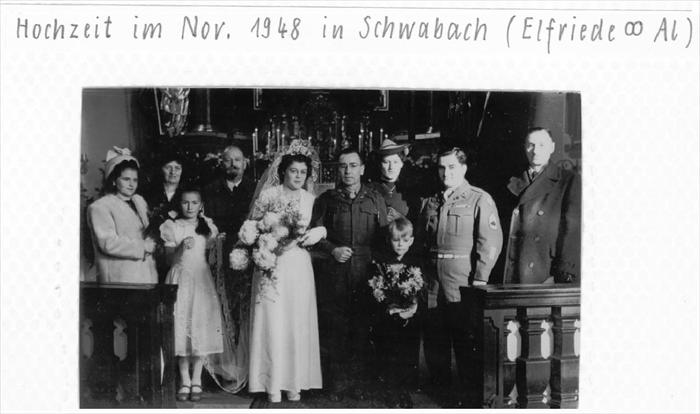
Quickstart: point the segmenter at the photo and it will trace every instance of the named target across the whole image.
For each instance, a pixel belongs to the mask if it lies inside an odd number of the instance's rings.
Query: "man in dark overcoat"
[[[504,283],[538,284],[543,283],[580,282],[580,265],[581,243],[580,223],[581,219],[581,182],[580,175],[549,162],[556,146],[549,131],[543,128],[533,128],[528,132],[525,142],[525,149],[529,164],[528,169],[519,177],[512,177],[508,186],[509,191],[520,199],[512,214],[508,240],[504,276]]]
[[[347,391],[361,397],[363,392],[363,381],[368,377],[369,339],[369,313],[372,297],[368,284],[368,268],[372,258],[372,250],[380,240],[380,229],[387,225],[387,211],[385,202],[381,195],[360,181],[364,170],[364,161],[356,150],[349,148],[341,152],[338,161],[339,186],[325,192],[315,200],[312,217],[312,226],[326,226],[327,237],[316,245],[322,256],[316,260],[315,273],[319,319],[319,325],[324,387],[328,390],[331,400],[340,400]]]

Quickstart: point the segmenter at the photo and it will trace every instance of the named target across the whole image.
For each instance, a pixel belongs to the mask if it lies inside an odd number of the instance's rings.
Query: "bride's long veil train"
[[[209,259],[217,293],[222,307],[222,322],[224,346],[224,353],[210,355],[206,358],[204,366],[218,385],[225,391],[236,394],[247,385],[249,372],[250,309],[252,289],[252,269],[240,272],[227,268],[225,257],[231,252],[224,250],[224,246],[229,245],[222,237],[217,237],[215,247],[211,249]],[[321,162],[317,152],[306,140],[294,139],[289,146],[278,151],[270,165],[259,179],[251,203],[249,217],[253,215],[255,202],[263,191],[280,184],[277,171],[283,155],[300,153],[309,157],[312,162],[312,171],[304,186],[310,194],[315,195],[315,184],[319,178]],[[227,235],[227,237],[236,237],[236,235]]]
[[[249,329],[250,275],[240,272],[236,272],[232,275],[231,270],[226,267],[224,247],[226,240],[222,237],[217,237],[215,246],[210,251],[209,263],[211,264],[216,289],[222,309],[222,323],[224,347],[223,353],[210,355],[206,358],[204,366],[219,387],[226,392],[236,393],[242,390],[247,384],[249,367]]]

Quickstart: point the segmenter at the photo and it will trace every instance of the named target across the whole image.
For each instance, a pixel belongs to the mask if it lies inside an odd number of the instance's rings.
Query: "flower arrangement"
[[[229,259],[231,267],[235,270],[247,270],[253,264],[263,272],[264,278],[263,282],[274,286],[276,282],[276,271],[277,257],[286,249],[295,243],[298,238],[305,232],[309,224],[300,214],[295,203],[278,198],[269,201],[265,212],[256,220],[246,220],[242,225],[238,235],[239,241],[230,254]]]
[[[386,303],[388,307],[394,307],[402,309],[412,306],[416,301],[417,296],[424,286],[424,281],[420,268],[399,263],[395,264],[383,264],[375,263],[376,267],[375,273],[368,283],[372,290],[375,300],[380,303]]]

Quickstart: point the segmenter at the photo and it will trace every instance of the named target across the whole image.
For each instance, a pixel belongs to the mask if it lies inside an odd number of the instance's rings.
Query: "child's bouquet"
[[[298,210],[293,203],[284,203],[280,202],[271,204],[268,209],[259,220],[245,220],[238,234],[239,241],[230,254],[229,259],[231,267],[235,270],[244,270],[248,269],[252,261],[255,266],[262,271],[266,279],[274,286],[276,282],[276,277],[275,273],[277,258],[285,250],[295,243],[299,236],[303,235],[309,225],[308,221],[304,220]]]
[[[369,281],[369,285],[373,291],[373,295],[377,302],[386,304],[389,309],[407,309],[415,305],[417,301],[417,296],[424,286],[424,282],[420,268],[399,263],[395,264],[383,264],[375,263],[376,267],[374,275]]]

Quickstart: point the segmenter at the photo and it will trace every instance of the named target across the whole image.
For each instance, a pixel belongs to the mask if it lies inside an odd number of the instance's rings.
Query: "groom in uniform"
[[[368,268],[372,258],[372,248],[376,247],[380,229],[388,224],[386,205],[381,195],[360,181],[365,169],[364,161],[357,150],[350,148],[341,151],[338,160],[338,171],[340,182],[336,189],[328,190],[315,200],[312,218],[312,226],[326,226],[328,236],[317,245],[324,257],[317,261],[316,276],[319,317],[319,324],[324,383],[328,384],[329,398],[333,401],[339,401],[345,392],[352,391],[355,397],[363,398],[363,382],[368,378],[369,328],[369,312],[371,296],[368,285]]]

